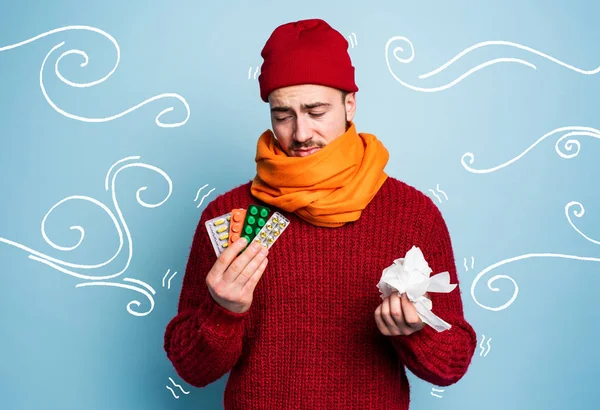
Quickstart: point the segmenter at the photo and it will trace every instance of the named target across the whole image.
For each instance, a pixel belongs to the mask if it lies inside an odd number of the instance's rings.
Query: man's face
[[[271,112],[271,120],[273,131],[281,147],[288,156],[304,157],[315,152],[340,136],[346,131],[347,121],[353,121],[356,106],[355,99],[355,93],[349,93],[343,102],[340,90],[320,85],[304,84],[276,89],[268,96]]]

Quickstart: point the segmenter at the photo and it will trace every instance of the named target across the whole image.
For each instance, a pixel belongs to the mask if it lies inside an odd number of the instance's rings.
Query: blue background
[[[203,208],[213,197],[253,178],[257,136],[270,126],[268,106],[259,99],[257,80],[247,74],[261,64],[260,50],[276,25],[311,17],[323,18],[348,38],[354,32],[358,43],[348,49],[357,71],[357,131],[376,134],[391,151],[387,172],[431,195],[441,209],[452,236],[466,316],[478,334],[481,343],[463,380],[432,397],[432,386],[410,375],[412,409],[597,409],[596,381],[600,379],[597,318],[598,261],[600,256],[599,131],[579,137],[580,155],[564,160],[554,149],[564,132],[550,135],[513,163],[489,173],[469,172],[460,162],[466,152],[474,153],[474,169],[494,168],[518,156],[545,134],[562,126],[600,127],[597,104],[600,75],[584,75],[532,52],[505,45],[478,48],[430,79],[418,79],[470,46],[493,39],[523,44],[581,69],[594,70],[600,63],[598,18],[600,5],[592,1],[367,1],[306,1],[301,2],[233,1],[203,5],[192,1],[150,2],[8,1],[0,2],[0,49],[63,26],[88,25],[108,32],[119,44],[122,57],[114,74],[103,83],[89,88],[69,87],[53,73],[59,54],[76,48],[89,53],[89,66],[80,68],[81,56],[67,55],[59,64],[61,75],[74,82],[98,81],[116,64],[116,48],[101,34],[79,30],[60,32],[0,53],[0,328],[0,408],[9,409],[220,409],[226,377],[201,390],[191,387],[177,377],[162,348],[164,328],[175,312],[192,236]],[[168,179],[146,167],[129,167],[118,174],[114,192],[133,241],[130,263],[127,236],[118,257],[99,269],[70,269],[78,273],[96,276],[122,275],[103,281],[122,284],[125,277],[143,281],[154,289],[154,307],[143,294],[130,289],[106,286],[75,287],[89,282],[28,258],[32,250],[69,263],[92,266],[109,260],[119,248],[119,233],[102,207],[83,199],[65,201],[48,216],[44,231],[58,246],[73,247],[81,237],[71,226],[83,226],[86,238],[71,252],[51,248],[39,229],[45,214],[62,199],[76,194],[97,200],[117,215],[110,187],[106,191],[103,178],[115,162],[131,156],[141,156],[120,164],[145,163],[164,171]],[[385,43],[393,36],[405,36],[414,44],[415,58],[410,64],[391,61],[393,74],[411,84],[432,89],[445,85],[482,63],[499,58],[524,59],[538,68],[508,62],[488,66],[441,92],[415,92],[396,81],[386,65]],[[92,123],[67,118],[49,106],[40,89],[40,68],[45,55],[61,41],[67,42],[50,56],[42,77],[49,96],[61,109],[76,116],[107,118],[163,93],[178,93],[190,105],[191,117],[182,127],[162,128],[154,119],[165,108],[175,108],[160,118],[165,123],[183,122],[188,112],[179,100],[164,97],[112,121]],[[586,208],[583,216],[567,215],[587,239],[571,226],[564,207],[575,200]],[[487,280],[505,274],[519,284],[515,302],[498,310],[516,294],[510,279],[496,280],[497,293],[487,288]],[[190,394],[173,397],[169,376]],[[151,209],[136,202],[136,190],[146,186],[139,198],[148,203],[165,203]],[[207,184],[200,197],[214,188],[201,207],[194,199],[199,188]],[[167,270],[177,273],[169,289],[161,284]],[[142,304],[130,307],[143,316],[129,314],[126,307],[134,299]]]

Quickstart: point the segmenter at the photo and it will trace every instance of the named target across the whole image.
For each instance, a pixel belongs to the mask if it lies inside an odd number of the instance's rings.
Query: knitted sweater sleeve
[[[403,362],[411,372],[421,379],[438,386],[447,386],[455,383],[463,377],[469,366],[477,344],[477,336],[470,324],[464,319],[463,308],[459,285],[454,290],[448,293],[428,293],[432,303],[432,312],[450,324],[451,328],[442,332],[438,332],[428,325],[418,331],[407,336],[391,336],[394,347]],[[445,222],[438,208],[432,201],[428,201],[430,211],[425,214],[426,218],[422,225],[428,232],[420,246],[425,258],[432,270],[432,274],[448,271],[450,275],[450,283],[458,284],[458,280],[450,236]]]
[[[203,387],[217,380],[230,371],[241,355],[244,330],[244,318],[249,312],[239,313],[232,312],[218,305],[209,293],[206,283],[206,276],[216,260],[216,256],[213,249],[204,224],[208,220],[216,216],[211,202],[204,211],[195,232],[189,257],[187,264],[178,306],[178,313],[167,325],[164,337],[164,348],[178,375],[189,384],[198,387]]]

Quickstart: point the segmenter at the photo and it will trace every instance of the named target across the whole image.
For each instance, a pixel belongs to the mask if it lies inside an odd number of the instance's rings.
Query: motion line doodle
[[[555,145],[555,150],[559,156],[565,159],[570,159],[579,155],[581,143],[576,139],[568,139],[564,144],[564,153],[561,149],[560,145],[565,139],[576,136],[588,136],[596,139],[600,139],[600,130],[591,127],[575,126],[568,126],[555,129],[545,134],[521,153],[517,156],[495,167],[484,169],[476,169],[470,166],[474,163],[475,158],[474,154],[470,152],[465,153],[461,158],[461,165],[469,172],[477,174],[484,174],[494,172],[515,162],[524,156],[528,152],[541,142],[552,135],[567,132],[563,136],[558,139]]]
[[[190,393],[190,392],[183,389],[181,385],[177,384],[170,376],[169,379],[174,386],[178,388],[182,393],[186,395]],[[166,388],[171,391],[172,394],[175,399],[177,399],[181,396],[179,396],[175,393],[174,389],[167,385],[165,385]]]
[[[469,70],[450,82],[437,87],[421,87],[410,84],[404,81],[395,74],[390,61],[392,59],[402,64],[408,64],[412,62],[415,57],[415,52],[413,44],[408,38],[401,36],[394,36],[389,39],[385,46],[385,58],[388,70],[395,80],[405,87],[415,91],[424,92],[436,92],[445,90],[452,87],[468,77],[472,74],[486,67],[500,63],[514,63],[523,65],[536,70],[537,68],[534,64],[523,59],[508,57],[495,58],[484,62],[470,69]],[[481,42],[467,48],[439,67],[427,73],[417,76],[421,81],[439,74],[466,55],[480,48],[504,46],[523,50],[551,61],[555,63],[578,73],[586,75],[594,75],[600,72],[600,66],[591,70],[580,69],[530,47],[513,42],[498,40]],[[403,52],[403,57],[397,54]],[[407,47],[410,51],[405,51]]]
[[[85,229],[80,226],[72,226],[68,228],[79,232],[79,239],[74,246],[62,246],[55,243],[47,236],[45,226],[48,216],[60,205],[71,200],[81,200],[89,202],[101,208],[108,216],[112,222],[119,237],[119,247],[113,256],[105,262],[97,264],[76,264],[52,257],[21,244],[2,237],[0,237],[0,243],[5,243],[23,250],[28,253],[29,258],[49,266],[58,271],[80,279],[93,282],[80,283],[75,287],[96,286],[107,286],[118,287],[137,291],[147,297],[151,306],[148,311],[141,313],[133,311],[131,305],[141,306],[139,301],[132,301],[127,305],[127,309],[130,314],[138,316],[144,316],[150,313],[154,307],[154,301],[152,296],[156,293],[151,286],[139,280],[125,277],[122,281],[141,285],[141,287],[119,282],[105,282],[119,276],[127,270],[133,257],[133,243],[131,235],[116,198],[115,180],[121,171],[128,168],[143,168],[151,170],[162,176],[168,184],[168,192],[165,198],[157,203],[149,203],[142,200],[139,194],[148,188],[144,186],[138,189],[136,193],[137,202],[145,208],[156,208],[165,203],[172,194],[172,181],[164,171],[154,166],[141,162],[124,163],[126,162],[139,159],[139,156],[132,156],[121,159],[111,166],[105,178],[105,190],[111,191],[113,205],[117,216],[104,204],[96,199],[87,196],[77,195],[70,196],[59,201],[48,211],[42,220],[41,227],[41,233],[46,243],[55,249],[61,251],[71,251],[79,247],[85,237]],[[123,230],[127,239],[127,261],[122,269],[115,273],[107,275],[90,275],[81,272],[101,268],[109,264],[121,253],[124,243]]]
[[[149,98],[142,102],[122,112],[111,116],[94,118],[85,117],[72,114],[58,107],[49,96],[44,85],[44,71],[47,61],[51,55],[65,44],[65,40],[54,46],[46,55],[41,66],[39,76],[39,81],[40,87],[45,99],[52,108],[60,114],[71,119],[89,123],[98,123],[111,121],[124,116],[151,102],[166,98],[174,98],[181,102],[184,106],[187,113],[186,117],[183,121],[174,123],[166,123],[161,121],[161,117],[165,114],[174,110],[174,107],[170,107],[163,110],[156,116],[155,122],[159,127],[168,128],[178,127],[184,125],[188,120],[190,116],[190,108],[186,100],[178,94],[174,93],[165,93]],[[48,31],[20,42],[6,46],[0,47],[0,52],[17,48],[43,38],[60,32],[75,31],[80,30],[89,31],[100,34],[112,43],[116,51],[116,61],[110,72],[106,75],[98,80],[86,83],[78,83],[69,80],[62,75],[59,69],[59,65],[62,59],[70,55],[77,55],[83,58],[83,62],[80,63],[80,67],[87,67],[89,60],[88,54],[84,51],[77,49],[70,49],[59,55],[55,63],[55,74],[62,82],[72,87],[79,88],[86,88],[94,86],[107,80],[116,70],[120,61],[121,52],[118,44],[114,37],[102,30],[95,27],[80,25],[71,25],[62,27]]]
[[[176,276],[177,272],[176,270],[168,279],[167,284],[167,289],[170,289],[171,280]],[[163,277],[162,282],[162,286],[164,289],[165,285],[165,281],[167,280],[167,276],[170,274],[170,270],[169,268]]]
[[[216,188],[212,188],[204,195],[202,197],[198,205],[197,204],[197,208],[199,208],[201,207],[203,203],[205,198],[211,194],[215,189]],[[194,202],[197,202],[201,191],[209,185],[207,184],[206,184],[203,186],[198,190],[194,200]]]
[[[472,283],[471,290],[471,295],[474,301],[482,308],[492,311],[498,311],[503,310],[512,304],[517,297],[518,293],[518,286],[515,280],[511,276],[498,274],[487,280],[487,287],[494,292],[498,292],[500,289],[493,286],[494,282],[499,279],[506,279],[513,283],[514,290],[513,294],[509,301],[498,307],[493,307],[482,304],[475,296],[475,289],[478,282],[484,275],[500,266],[521,260],[531,258],[556,258],[571,259],[583,261],[587,261],[600,262],[600,258],[594,257],[589,257],[555,253],[530,253],[506,259],[491,265],[482,270],[475,278]],[[582,217],[586,211],[581,203],[574,201],[570,201],[565,207],[565,214],[570,225],[583,237],[592,243],[600,245],[600,241],[592,239],[579,230],[571,220],[569,210],[576,205],[580,211],[573,211],[573,214],[578,217]]]
[[[487,356],[487,355],[491,349],[491,345],[490,345],[492,338],[488,338],[487,341],[486,346],[487,344],[487,351],[483,344],[486,338],[485,335],[482,335],[482,339],[479,346],[481,349],[480,356]]]

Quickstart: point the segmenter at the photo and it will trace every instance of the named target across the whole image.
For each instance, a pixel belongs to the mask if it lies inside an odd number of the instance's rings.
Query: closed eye
[[[310,113],[308,114],[312,117],[318,118],[321,117],[327,113],[324,112],[322,113]],[[286,120],[292,116],[287,116],[285,117],[275,117],[275,120],[278,122],[282,122]]]

